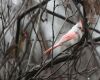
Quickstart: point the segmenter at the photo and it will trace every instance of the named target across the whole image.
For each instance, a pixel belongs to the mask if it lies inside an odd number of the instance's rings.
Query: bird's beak
[[[79,22],[81,28],[83,28],[83,23],[81,19]]]

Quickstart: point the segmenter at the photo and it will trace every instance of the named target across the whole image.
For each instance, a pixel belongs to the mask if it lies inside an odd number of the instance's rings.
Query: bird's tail
[[[51,47],[44,52],[44,54],[50,54],[51,50],[52,50],[60,46],[59,44],[56,44],[52,47]]]

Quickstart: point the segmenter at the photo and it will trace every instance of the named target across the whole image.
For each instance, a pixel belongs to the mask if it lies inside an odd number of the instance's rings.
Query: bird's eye
[[[84,29],[82,27],[78,27],[80,30],[84,32]]]
[[[81,29],[83,28],[79,27],[77,28]]]

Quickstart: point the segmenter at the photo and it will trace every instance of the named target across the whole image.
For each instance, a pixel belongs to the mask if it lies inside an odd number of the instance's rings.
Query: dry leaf
[[[96,15],[100,15],[100,1],[98,0],[83,0],[84,5],[86,14],[86,17],[90,23],[95,23],[92,21],[95,21],[94,18],[95,13]]]

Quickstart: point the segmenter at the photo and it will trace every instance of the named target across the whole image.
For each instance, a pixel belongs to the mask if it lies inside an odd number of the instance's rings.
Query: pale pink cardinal
[[[80,37],[81,39],[83,32],[83,28],[82,21],[78,21],[80,22],[76,23],[76,25],[75,25],[64,35],[63,35],[59,41],[52,46],[54,47],[51,47],[44,52],[46,54],[50,53],[51,51],[52,50],[58,47],[63,45],[64,42],[65,44],[65,42],[77,39],[77,43]]]

